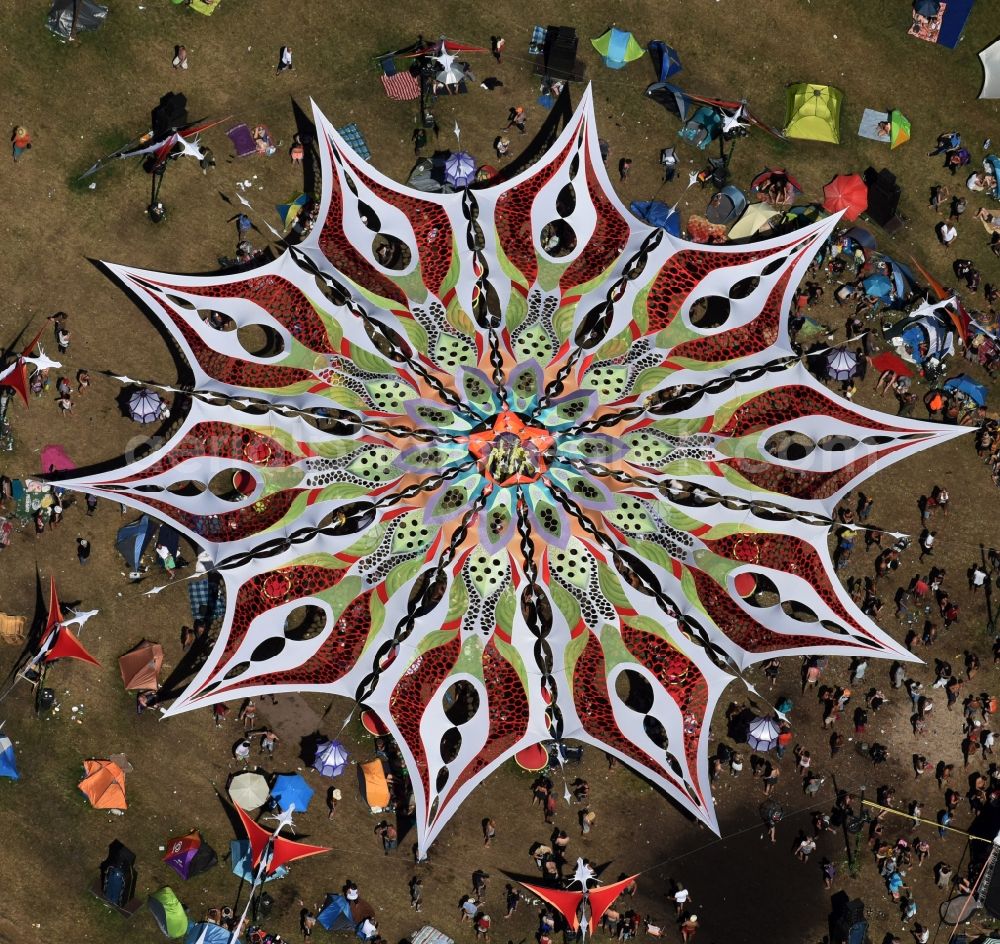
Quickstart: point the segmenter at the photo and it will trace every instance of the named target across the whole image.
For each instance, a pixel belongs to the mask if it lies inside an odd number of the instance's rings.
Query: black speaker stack
[[[582,79],[583,69],[582,64],[577,64],[577,53],[579,41],[575,28],[564,26],[549,26],[546,31],[546,37],[543,51],[544,73],[555,79],[578,81]]]
[[[868,202],[867,215],[879,225],[885,228],[891,228],[896,217],[902,188],[896,183],[895,175],[887,169],[877,171],[872,167],[868,167],[863,176],[868,192]]]

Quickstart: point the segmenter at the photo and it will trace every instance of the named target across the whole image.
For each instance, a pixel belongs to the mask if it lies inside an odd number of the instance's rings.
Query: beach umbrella
[[[245,810],[253,810],[259,808],[266,800],[270,792],[266,780],[262,775],[251,772],[242,772],[233,777],[229,784],[228,791],[230,797],[234,804]]]
[[[256,871],[253,865],[251,851],[251,845],[249,841],[244,839],[230,841],[230,854],[232,873],[246,882],[254,882]],[[264,878],[265,882],[285,877],[288,871],[287,866],[279,865],[274,871],[266,874]]]
[[[445,181],[452,186],[458,188],[468,187],[476,178],[476,163],[474,158],[466,152],[457,152],[450,154],[445,163]]]
[[[827,376],[832,379],[845,382],[858,374],[859,364],[858,355],[843,348],[837,348],[828,355],[826,367]]]
[[[976,382],[967,376],[963,374],[947,380],[943,385],[945,390],[956,390],[968,397],[981,407],[985,406],[988,393],[988,389],[983,385]]]
[[[141,388],[130,396],[128,403],[131,419],[142,424],[146,424],[156,421],[160,416],[163,405],[163,400],[159,394],[146,388]]]
[[[289,810],[294,804],[295,812],[306,812],[312,798],[314,791],[299,773],[279,775],[276,779],[271,789],[271,795],[278,803],[282,810]]]
[[[940,10],[941,5],[940,0],[914,0],[913,5],[913,10],[919,15],[926,17],[932,17],[937,15]]]
[[[832,214],[843,209],[845,219],[854,220],[867,209],[868,203],[867,187],[861,176],[857,174],[841,175],[834,176],[830,183],[824,186],[824,196],[823,207]]]
[[[885,300],[891,297],[893,293],[893,283],[887,276],[881,275],[872,275],[863,280],[863,289],[868,296]]]
[[[747,733],[747,743],[754,750],[768,751],[775,747],[780,730],[778,723],[773,717],[759,717],[750,722]]]
[[[323,741],[318,747],[312,766],[323,776],[332,777],[339,776],[343,771],[347,763],[349,754],[339,741]]]
[[[897,109],[893,109],[890,114],[890,149],[894,149],[910,140],[911,134],[911,126],[909,120]]]
[[[309,200],[309,196],[303,193],[293,197],[287,204],[276,205],[276,209],[286,231],[291,227],[301,210],[305,207]]]

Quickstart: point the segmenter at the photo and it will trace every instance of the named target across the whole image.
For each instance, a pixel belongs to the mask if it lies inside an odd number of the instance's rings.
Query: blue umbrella
[[[974,381],[966,375],[963,374],[947,380],[942,387],[947,390],[955,390],[959,391],[971,399],[981,407],[985,406],[988,394],[988,388]]]
[[[272,784],[271,795],[278,803],[282,810],[289,810],[293,804],[296,812],[306,812],[315,790],[313,790],[299,773],[279,775]]]
[[[891,297],[893,293],[893,285],[889,278],[883,275],[874,275],[864,279],[863,286],[865,293],[870,296],[881,299],[887,299]]]
[[[231,866],[233,874],[245,881],[253,883],[255,875],[255,870],[252,863],[250,842],[242,838],[241,840],[231,840],[230,847]],[[286,866],[282,865],[264,878],[265,882],[285,877],[288,871]]]

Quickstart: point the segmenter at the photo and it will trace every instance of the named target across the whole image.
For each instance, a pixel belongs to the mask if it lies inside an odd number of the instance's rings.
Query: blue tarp
[[[985,406],[988,394],[988,388],[985,386],[976,382],[967,376],[963,374],[947,380],[943,386],[945,390],[956,390],[960,391],[977,403],[980,406]]]
[[[350,904],[343,895],[328,893],[326,903],[316,916],[317,922],[328,931],[355,931],[355,925],[352,914]]]
[[[975,0],[947,0],[938,37],[937,43],[948,48],[955,48],[962,36],[965,26],[973,7]]]
[[[134,572],[139,570],[142,555],[153,538],[156,525],[147,515],[143,515],[140,519],[124,526],[117,532],[116,547],[118,551],[124,558],[130,570]]]
[[[681,71],[682,67],[677,52],[663,41],[655,40],[648,43],[648,50],[652,59],[658,78],[661,83],[671,76]]]
[[[883,275],[874,275],[864,279],[863,284],[863,288],[865,292],[869,296],[886,300],[890,298],[893,292],[893,285],[890,279]]]
[[[641,220],[652,226],[660,228],[675,236],[680,236],[681,230],[680,216],[676,211],[660,201],[635,201],[630,204],[630,210]]]
[[[280,775],[276,778],[271,790],[271,795],[278,803],[282,810],[288,810],[293,804],[296,812],[305,812],[314,794],[313,790],[299,773]]]

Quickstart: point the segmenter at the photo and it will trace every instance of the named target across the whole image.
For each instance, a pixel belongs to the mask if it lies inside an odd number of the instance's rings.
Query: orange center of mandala
[[[485,476],[500,486],[509,486],[534,482],[547,470],[543,454],[553,443],[553,437],[545,429],[528,425],[515,413],[505,410],[495,418],[492,428],[472,434],[469,438],[469,452],[479,460],[479,466]]]

